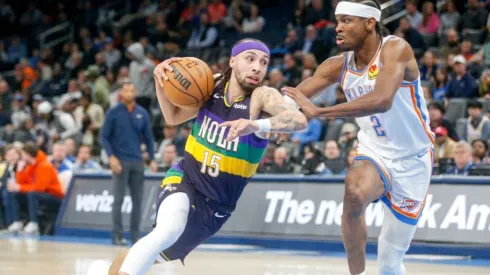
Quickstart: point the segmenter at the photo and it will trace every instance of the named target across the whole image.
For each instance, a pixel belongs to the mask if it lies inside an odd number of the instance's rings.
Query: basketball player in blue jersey
[[[158,193],[156,223],[154,230],[135,244],[128,253],[121,254],[112,264],[109,274],[130,275],[145,274],[154,263],[180,259],[182,261],[196,247],[217,232],[231,215],[242,192],[250,178],[254,175],[268,143],[264,136],[270,132],[290,132],[302,130],[307,126],[306,117],[292,105],[286,103],[279,91],[261,85],[267,70],[270,53],[266,45],[258,40],[246,39],[237,43],[233,48],[229,64],[231,69],[218,79],[212,97],[199,109],[182,109],[172,104],[165,96],[166,72],[173,70],[170,64],[175,58],[164,61],[155,68],[156,92],[166,123],[177,125],[194,118],[196,119],[186,144],[184,159],[168,171]],[[262,112],[269,114],[270,118],[259,118]]]
[[[432,146],[434,136],[429,127],[428,114],[421,86],[418,66],[412,49],[406,41],[394,36],[390,36],[380,23],[381,7],[375,0],[342,1],[336,6],[337,34],[337,45],[343,50],[343,54],[328,59],[321,64],[311,78],[305,80],[295,88],[283,88],[284,93],[296,102],[306,115],[312,117],[355,117],[360,129],[358,135],[359,145],[356,158],[345,179],[345,190],[342,221],[343,242],[346,250],[350,274],[365,274],[365,251],[367,235],[364,214],[366,207],[372,202],[380,199],[386,204],[382,228],[378,241],[378,264],[381,275],[401,275],[406,273],[402,261],[416,230],[418,220],[422,212],[432,173]],[[345,92],[347,103],[325,108],[317,108],[308,99],[338,81]]]

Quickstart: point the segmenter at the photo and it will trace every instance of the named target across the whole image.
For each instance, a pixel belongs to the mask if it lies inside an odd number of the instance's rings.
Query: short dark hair
[[[38,153],[39,149],[39,147],[33,142],[26,142],[24,145],[22,150],[32,157],[36,157]]]
[[[468,100],[467,104],[467,108],[476,108],[481,109],[483,108],[483,104],[479,101],[475,99],[472,99]]]
[[[488,142],[482,139],[475,139],[477,140],[473,140],[471,144],[472,147],[475,143],[479,142],[483,143],[484,147],[485,147],[485,151],[488,151],[489,147],[488,143],[486,143]]]
[[[432,102],[428,104],[428,109],[429,109],[433,108],[438,109],[440,110],[442,114],[445,114],[445,109],[444,105],[440,102],[434,101],[436,102]]]

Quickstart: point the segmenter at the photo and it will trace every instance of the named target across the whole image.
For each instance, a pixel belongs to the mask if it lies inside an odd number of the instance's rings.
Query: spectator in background
[[[449,81],[446,96],[447,99],[456,98],[473,98],[478,97],[478,87],[474,78],[467,72],[466,59],[462,55],[458,55],[453,58],[454,65],[454,69],[456,76]]]
[[[490,119],[484,115],[482,110],[483,106],[481,102],[475,99],[468,101],[467,105],[467,109],[469,116],[466,121],[464,134],[463,138],[471,144],[474,140],[480,139],[487,140],[490,138]]]
[[[6,164],[4,171],[0,179],[0,208],[4,209],[4,213],[3,217],[0,213],[0,224],[4,223],[0,227],[1,229],[4,226],[10,225],[13,221],[11,210],[11,206],[9,202],[10,197],[8,195],[7,186],[9,182],[15,182],[17,167],[18,163],[21,158],[21,151],[15,147],[11,145],[5,147],[4,151]]]
[[[354,148],[357,142],[357,134],[358,130],[356,126],[352,123],[346,123],[342,126],[341,130],[340,137],[338,141],[338,144],[341,150],[341,155],[342,157],[346,157],[348,152],[353,148]]]
[[[311,4],[306,8],[304,18],[304,24],[307,25],[313,24],[313,25],[327,17],[327,14],[326,9],[324,6],[324,1],[322,0],[311,0]]]
[[[445,67],[438,67],[438,68],[435,75],[432,92],[432,99],[436,101],[443,101],[446,96],[448,81],[448,75],[447,71]]]
[[[74,172],[82,172],[95,173],[102,172],[103,170],[99,163],[91,159],[92,157],[91,151],[91,147],[87,145],[81,145],[78,151],[77,157],[73,165],[72,170]]]
[[[15,95],[15,100],[13,104],[13,112],[11,116],[12,125],[16,128],[20,128],[24,123],[24,122],[27,118],[31,116],[31,111],[30,107],[25,104],[25,100],[23,95],[19,94]]]
[[[60,207],[64,194],[57,176],[55,167],[49,162],[46,155],[33,143],[25,143],[22,153],[22,158],[23,162],[19,163],[16,176],[16,182],[12,181],[6,186],[11,195],[11,209],[14,222],[8,228],[9,232],[15,233],[21,231],[26,234],[39,234],[38,216],[37,211],[41,205],[52,212],[56,212]],[[27,203],[28,209],[28,218],[29,222],[24,228],[20,214],[20,206]]]
[[[460,40],[459,36],[456,30],[457,29],[449,29],[447,32],[446,37],[446,41],[445,43],[441,43],[443,47],[440,47],[440,57],[446,59],[450,54],[455,55],[461,54],[460,53],[461,49]]]
[[[105,61],[105,66],[106,64],[107,68],[111,70],[115,68],[119,63],[122,57],[122,55],[120,51],[116,48],[115,49],[112,43],[112,39],[110,39],[105,43],[103,53]]]
[[[472,149],[469,143],[465,141],[460,141],[456,144],[455,149],[454,157],[455,161],[455,167],[452,168],[447,170],[446,174],[461,175],[468,175],[469,169],[473,166],[472,157]]]
[[[405,6],[406,10],[408,13],[406,17],[412,29],[413,27],[416,31],[422,23],[423,17],[422,13],[419,12],[417,8],[417,2],[414,0],[409,0],[405,2]]]
[[[218,36],[218,31],[216,27],[209,24],[209,18],[208,14],[204,13],[200,15],[200,23],[193,29],[189,40],[187,44],[187,48],[192,49],[199,49],[210,48],[217,45],[218,41],[219,41]]]
[[[455,1],[451,0],[446,2],[446,11],[441,14],[440,18],[441,24],[439,28],[439,34],[441,37],[446,35],[449,30],[457,28],[459,24],[460,18],[461,17],[459,13],[455,8],[454,2]]]
[[[461,42],[461,47],[460,54],[464,57],[467,62],[471,61],[473,56],[472,45],[471,41],[467,40],[463,40],[462,44]]]
[[[312,53],[318,61],[322,62],[329,57],[330,49],[318,36],[318,32],[316,28],[312,25],[308,25],[306,28],[306,33],[303,44],[302,51],[303,55],[307,55],[308,53]]]
[[[307,128],[302,131],[293,133],[290,137],[291,141],[296,142],[294,143],[300,144],[300,150],[303,151],[305,145],[309,143],[316,142],[318,142],[322,134],[323,127],[322,124],[321,120],[317,118],[309,118]]]
[[[222,2],[222,0],[212,0],[212,3],[208,5],[207,12],[209,15],[209,20],[211,25],[216,25],[221,23],[226,15],[226,7]]]
[[[250,6],[250,15],[247,17],[245,17],[242,23],[241,30],[244,33],[256,33],[261,32],[263,28],[265,25],[265,19],[261,16],[259,14],[259,10],[257,6],[253,4],[251,5]]]
[[[421,80],[424,81],[430,81],[434,79],[436,75],[436,72],[438,68],[436,61],[437,61],[434,56],[434,53],[430,51],[426,51],[424,55],[422,65],[420,68],[420,72]]]
[[[425,51],[426,47],[424,40],[422,36],[417,30],[417,29],[412,27],[410,24],[409,19],[406,17],[402,17],[399,22],[399,26],[395,31],[395,35],[404,39],[409,43],[414,50],[416,50]]]
[[[434,11],[434,6],[432,2],[425,2],[423,5],[423,15],[421,24],[420,24],[418,29],[420,33],[426,35],[437,34],[437,32],[440,26],[440,22],[439,18],[435,12]]]
[[[326,142],[324,150],[324,154],[325,158],[324,162],[326,167],[334,174],[340,174],[345,168],[345,162],[341,154],[338,143],[333,140],[331,140]]]
[[[155,95],[154,85],[153,72],[155,65],[150,59],[146,57],[143,47],[141,43],[134,43],[127,49],[128,57],[132,60],[129,67],[129,76],[131,83],[133,83],[137,90],[136,91],[137,93],[136,102],[150,112],[151,102]]]
[[[324,157],[321,151],[317,149],[313,143],[308,143],[304,148],[303,152],[304,158],[301,164],[301,173],[305,175],[314,175],[312,174],[321,175],[331,175],[332,173],[326,166],[323,161]]]
[[[73,115],[78,126],[82,133],[82,139],[81,143],[94,147],[98,144],[97,139],[101,127],[102,127],[105,116],[103,108],[99,105],[92,102],[91,95],[83,94],[80,100],[80,106],[77,107],[74,112]]]
[[[73,163],[75,162],[76,156],[75,156],[77,149],[77,144],[75,140],[71,138],[67,138],[64,142],[65,147],[66,159]]]
[[[163,127],[163,135],[164,139],[161,142],[158,148],[158,153],[162,156],[162,152],[167,145],[172,144],[176,146],[176,149],[179,156],[184,156],[186,139],[178,134],[178,127],[175,125],[173,125],[165,123]]]
[[[269,75],[269,84],[268,86],[272,87],[278,90],[279,90],[286,85],[286,83],[285,78],[283,74],[279,69],[275,68],[275,69],[270,70]]]
[[[489,99],[490,97],[490,70],[487,69],[482,72],[480,79],[479,91],[480,95],[480,96]]]
[[[93,102],[101,106],[105,111],[109,106],[110,84],[104,76],[105,75],[101,75],[100,68],[96,65],[90,65],[85,72],[85,74],[88,83],[91,88],[92,92]],[[137,74],[144,74],[144,71],[141,71]]]
[[[476,165],[484,164],[488,164],[489,160],[487,156],[488,148],[488,144],[486,140],[480,139],[476,139],[471,143],[473,154],[473,163]]]
[[[173,144],[167,144],[165,146],[161,152],[161,162],[159,163],[157,171],[160,172],[167,172],[171,167],[177,163],[180,159],[177,154],[176,146]]]
[[[15,63],[19,61],[24,58],[26,58],[28,54],[28,50],[25,44],[22,43],[19,37],[16,37],[12,38],[11,43],[8,49],[7,53],[8,57],[8,61],[12,63]]]
[[[54,143],[52,147],[52,155],[48,158],[55,168],[56,168],[59,181],[62,187],[62,190],[66,191],[72,178],[73,174],[72,169],[74,164],[66,158],[66,151],[65,144],[59,141]]]
[[[428,108],[430,121],[430,126],[432,131],[434,131],[437,127],[441,126],[445,128],[448,132],[448,136],[452,139],[459,142],[459,138],[451,122],[445,118],[444,117],[445,113],[445,109],[444,105],[440,102],[432,102],[428,104]]]
[[[0,105],[2,105],[4,112],[8,112],[7,113],[11,111],[13,99],[13,95],[10,89],[8,82],[2,79],[0,79]]]
[[[283,58],[283,74],[289,86],[295,86],[300,83],[302,75],[300,66],[298,66],[297,61],[292,54],[285,54]]]
[[[38,113],[41,117],[46,131],[49,133],[51,140],[56,141],[60,139],[63,140],[67,138],[72,138],[76,140],[80,140],[80,134],[79,129],[76,124],[74,118],[69,114],[63,111],[59,110],[54,110],[52,106],[49,102],[45,101],[38,105]]]
[[[487,14],[486,10],[479,8],[478,0],[468,0],[468,7],[466,11],[461,18],[459,26],[459,30],[464,33],[470,30],[482,30],[486,26]]]
[[[156,172],[157,166],[153,160],[154,156],[154,146],[150,120],[149,115],[146,110],[135,101],[136,95],[136,88],[134,84],[130,82],[125,82],[122,87],[120,94],[122,99],[122,103],[115,106],[107,112],[102,131],[101,138],[103,146],[109,158],[114,181],[114,198],[113,209],[118,210],[113,212],[113,234],[112,238],[113,244],[120,245],[126,245],[126,240],[123,239],[122,215],[120,210],[124,199],[126,186],[129,186],[132,203],[131,226],[131,239],[134,244],[139,238],[140,230],[141,210],[144,176],[144,167],[141,146],[142,137],[143,137],[151,160],[151,168],[152,172]]]
[[[292,173],[294,169],[294,168],[291,164],[288,159],[288,153],[286,148],[282,147],[277,147],[274,152],[274,156],[273,161],[270,166],[268,165],[264,167],[264,173],[277,174],[283,174]]]
[[[446,128],[442,126],[441,126],[434,128],[433,133],[435,134],[436,138],[434,145],[434,159],[436,163],[439,163],[439,160],[442,159],[454,158],[454,152],[456,144],[456,142],[448,136],[448,132]]]

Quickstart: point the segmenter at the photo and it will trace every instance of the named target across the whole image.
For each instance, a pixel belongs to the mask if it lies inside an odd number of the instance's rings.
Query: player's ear
[[[376,20],[374,18],[370,18],[365,21],[365,27],[366,31],[370,32],[374,30],[376,25]]]
[[[231,57],[229,63],[230,68],[234,69],[235,57]]]

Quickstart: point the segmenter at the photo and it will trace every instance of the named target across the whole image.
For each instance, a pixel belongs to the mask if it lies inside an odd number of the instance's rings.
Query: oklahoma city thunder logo
[[[411,212],[415,210],[419,204],[419,201],[418,201],[411,199],[407,199],[405,198],[400,206],[400,208],[405,209],[408,211],[406,212]]]
[[[369,68],[368,73],[368,79],[371,80],[376,79],[377,76],[379,72],[377,65],[373,65]]]

